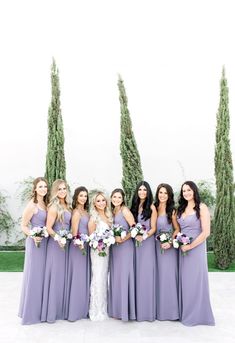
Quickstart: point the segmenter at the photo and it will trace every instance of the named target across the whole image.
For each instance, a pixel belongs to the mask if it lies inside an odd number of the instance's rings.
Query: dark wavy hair
[[[85,204],[84,205],[84,209],[87,210],[88,210],[89,204],[88,190],[83,186],[81,186],[75,189],[72,201],[72,208],[75,209],[77,205],[77,198],[79,194],[79,193],[83,191],[87,193],[87,200]]]
[[[183,186],[186,185],[190,187],[193,190],[194,194],[194,199],[195,205],[194,209],[196,213],[197,218],[199,219],[200,217],[200,204],[201,202],[198,188],[196,184],[192,181],[187,181],[182,184],[178,203],[179,201],[178,212],[177,210],[178,217],[182,217],[181,216],[187,206],[188,202],[183,196]]]
[[[175,209],[174,195],[172,187],[168,184],[164,183],[162,183],[158,185],[155,196],[155,200],[154,204],[157,210],[158,210],[158,208],[160,203],[158,198],[159,192],[161,188],[165,188],[167,192],[168,198],[168,199],[166,203],[166,212],[168,223],[171,224],[172,222],[172,216],[173,212]]]
[[[111,199],[112,197],[115,193],[120,193],[122,196],[123,200],[121,206],[124,206],[125,204],[125,195],[124,191],[120,188],[117,188],[113,190],[110,197]],[[111,208],[113,212],[114,206],[112,203],[112,200],[111,203]]]
[[[141,186],[144,186],[147,190],[147,196],[143,204],[143,206],[142,219],[145,220],[149,219],[151,217],[152,211],[151,206],[153,202],[153,197],[151,189],[149,184],[145,181],[142,181],[137,184],[132,200],[131,209],[131,211],[137,223],[138,219],[138,213],[140,201],[140,199],[138,195],[138,191]]]

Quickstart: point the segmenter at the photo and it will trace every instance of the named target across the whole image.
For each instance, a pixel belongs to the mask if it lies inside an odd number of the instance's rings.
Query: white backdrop
[[[121,183],[121,161],[119,153],[120,119],[119,94],[117,84],[119,72],[123,77],[129,101],[129,108],[145,178],[154,190],[160,182],[169,182],[176,190],[185,179],[214,179],[214,153],[216,114],[219,101],[219,84],[223,65],[225,65],[230,93],[231,145],[234,162],[235,150],[234,132],[235,92],[235,60],[234,37],[235,27],[233,1],[223,0],[166,0],[162,1],[152,0],[88,0],[84,1],[58,0],[33,1],[27,0],[9,0],[0,2],[1,53],[0,58],[0,109],[1,119],[0,150],[1,170],[0,189],[8,191],[10,210],[16,218],[22,210],[16,196],[17,182],[29,176],[44,175],[47,138],[47,114],[50,101],[50,69],[53,55],[60,70],[61,104],[64,125],[67,178],[72,188],[82,184],[89,188],[102,186],[109,192]]]

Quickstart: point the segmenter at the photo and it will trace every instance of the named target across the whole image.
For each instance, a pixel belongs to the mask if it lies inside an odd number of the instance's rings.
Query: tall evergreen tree
[[[143,180],[143,174],[141,166],[140,156],[138,151],[136,142],[132,128],[132,124],[128,108],[128,101],[125,90],[123,81],[119,75],[118,85],[119,91],[119,95],[121,114],[121,131],[120,152],[122,159],[122,184],[124,191],[126,195],[127,204],[130,205],[131,199],[136,186],[139,181]]]
[[[235,211],[234,192],[232,159],[230,147],[229,131],[230,127],[229,106],[229,102],[227,80],[225,76],[225,70],[223,67],[222,76],[220,83],[220,101],[217,116],[216,138],[215,155],[215,167],[216,189],[216,203],[214,217],[214,244],[215,264],[221,269],[227,269],[233,260],[235,256]]]
[[[50,185],[58,178],[66,180],[66,166],[64,150],[64,141],[63,122],[61,113],[60,102],[59,72],[54,59],[51,68],[51,101],[48,112],[48,140],[47,144],[46,167],[45,177],[48,181],[49,185]]]

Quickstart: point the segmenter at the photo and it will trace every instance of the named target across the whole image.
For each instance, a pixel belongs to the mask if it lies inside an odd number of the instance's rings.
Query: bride
[[[101,321],[107,319],[107,298],[108,276],[108,267],[109,251],[106,247],[106,256],[99,256],[97,250],[91,249],[91,278],[90,295],[90,299],[89,316],[92,321]],[[90,212],[91,216],[88,225],[89,234],[91,235],[94,231],[98,233],[102,233],[106,230],[109,230],[112,223],[112,216],[110,208],[109,209],[108,201],[104,193],[100,191],[95,191],[91,199]]]

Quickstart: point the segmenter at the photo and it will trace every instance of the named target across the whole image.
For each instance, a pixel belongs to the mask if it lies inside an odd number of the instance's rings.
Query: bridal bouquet
[[[45,226],[43,227],[34,227],[29,230],[29,235],[31,238],[36,237],[43,237],[47,238],[49,235]],[[35,242],[35,246],[39,248],[40,246],[40,242],[37,242],[33,241]]]
[[[177,249],[181,246],[184,245],[190,244],[192,242],[193,238],[191,237],[186,236],[184,233],[179,232],[175,237],[175,239],[173,239],[173,247]],[[187,255],[187,252],[182,252],[183,257],[184,256]]]
[[[166,243],[172,244],[172,232],[166,232],[160,231],[158,235],[156,235],[156,240],[159,240],[160,242],[160,246],[161,248],[161,244]],[[166,249],[159,248],[161,249],[161,253],[164,254],[165,250]]]
[[[89,236],[86,234],[82,233],[78,233],[77,235],[73,237],[73,244],[76,246],[78,246],[82,253],[82,255],[86,255],[85,243],[87,243],[89,240]]]
[[[72,233],[65,229],[60,229],[58,233],[55,234],[54,239],[54,240],[63,245],[63,249],[65,248],[67,241],[72,239]]]
[[[127,233],[125,229],[124,229],[122,225],[117,224],[113,224],[111,229],[113,230],[114,236],[115,237],[121,237],[121,239],[124,239],[126,237]],[[116,243],[117,245],[119,244],[117,243]]]
[[[107,256],[107,249],[110,245],[115,244],[115,241],[114,234],[113,230],[106,230],[102,232],[98,232],[94,231],[89,237],[89,245],[93,250],[97,251],[99,256]]]
[[[145,226],[139,223],[138,223],[131,226],[129,231],[130,231],[132,239],[133,238],[135,238],[135,245],[136,247],[140,247],[142,244],[142,242],[139,242],[136,238],[137,235],[142,235],[144,240],[148,238],[147,229]]]

